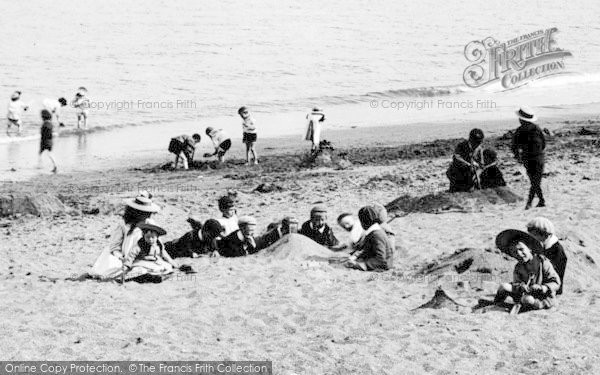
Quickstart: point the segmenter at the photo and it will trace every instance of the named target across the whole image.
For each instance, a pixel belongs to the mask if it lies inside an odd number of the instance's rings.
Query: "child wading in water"
[[[212,153],[205,153],[203,157],[209,157],[217,155],[219,161],[224,163],[226,152],[230,149],[231,145],[231,140],[227,134],[221,129],[215,129],[211,127],[206,127],[206,133],[211,139],[215,147],[215,152],[211,154]]]
[[[77,110],[77,129],[83,127],[83,129],[87,129],[87,121],[89,110],[88,111],[89,105],[89,99],[85,96],[88,90],[84,87],[80,87],[74,98],[72,102],[73,107]]]
[[[38,159],[38,168],[41,168],[42,158],[42,154],[46,153],[53,164],[52,172],[57,174],[57,165],[54,158],[52,154],[53,140],[53,133],[52,114],[47,110],[42,110],[41,115],[43,122],[41,128],[41,132],[40,149]]]
[[[7,121],[7,133],[8,133],[12,125],[18,126],[17,127],[19,135],[21,132],[22,121],[20,116],[22,111],[28,111],[28,106],[20,99],[21,95],[21,91],[15,91],[12,95],[8,106]]]
[[[519,304],[531,310],[548,309],[554,306],[556,293],[562,283],[550,260],[539,253],[543,252],[543,247],[537,239],[525,232],[510,229],[502,232],[496,237],[496,245],[502,251],[515,258],[518,262],[514,269],[513,276],[513,282],[501,284],[494,300],[495,303],[503,303],[506,298],[511,296],[515,304]]]
[[[257,153],[255,149],[255,145],[257,138],[256,123],[254,119],[250,114],[249,110],[244,105],[237,111],[243,120],[242,127],[243,125],[243,142],[246,146],[246,164],[250,166],[250,153],[252,153],[254,161],[254,164],[258,164],[258,158]]]

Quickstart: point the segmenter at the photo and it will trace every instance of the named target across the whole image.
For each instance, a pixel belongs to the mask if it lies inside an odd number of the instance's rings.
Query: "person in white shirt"
[[[319,148],[321,133],[322,129],[322,125],[325,120],[325,116],[321,108],[315,106],[312,111],[306,116],[307,122],[307,128],[305,138],[305,140],[312,142],[312,152],[317,151]]]
[[[223,237],[224,237],[238,230],[239,228],[238,222],[238,218],[236,213],[235,204],[233,200],[230,196],[224,196],[219,199],[218,203],[219,209],[224,217],[218,219],[219,222],[224,229]]]
[[[217,155],[219,161],[224,163],[226,152],[230,149],[231,145],[231,140],[227,133],[221,129],[215,129],[211,127],[206,127],[206,134],[210,137],[212,142],[215,147],[215,152],[211,154],[212,153],[205,153],[203,157],[209,157]]]
[[[79,129],[82,123],[83,129],[87,129],[87,120],[89,112],[89,100],[86,96],[88,90],[84,87],[80,87],[74,98],[72,102],[72,106],[76,109],[77,113],[77,128]]]
[[[249,110],[244,106],[243,106],[237,110],[243,121],[242,125],[243,129],[243,142],[246,146],[246,165],[250,165],[250,152],[253,156],[254,164],[258,164],[258,158],[255,146],[257,139],[256,121],[254,119],[250,114]]]
[[[360,223],[351,213],[343,213],[337,217],[337,221],[340,226],[341,227],[348,232],[350,239],[345,243],[341,243],[331,250],[340,250],[349,249],[351,254],[352,254],[360,250],[362,241],[364,237],[364,231]]]
[[[21,95],[21,91],[15,91],[12,95],[8,106],[7,117],[7,134],[13,125],[17,126],[19,135],[21,132],[22,121],[21,118],[21,111],[28,111],[28,106],[20,99]]]
[[[56,100],[52,99],[45,99],[43,100],[43,104],[44,108],[50,112],[53,116],[53,117],[59,125],[61,127],[65,127],[64,123],[60,122],[59,116],[61,107],[66,107],[67,103],[66,99],[62,97]]]

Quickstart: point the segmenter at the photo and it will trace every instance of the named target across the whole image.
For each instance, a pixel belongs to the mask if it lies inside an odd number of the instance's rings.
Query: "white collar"
[[[555,235],[553,234],[550,236],[544,241],[543,242],[544,249],[548,249],[558,242],[558,237]]]
[[[321,228],[317,229],[316,230],[319,231],[320,233],[324,233],[326,227],[324,224]],[[309,222],[309,224],[312,230],[315,230],[315,229],[315,228],[312,222]]]
[[[364,234],[365,236],[373,232],[373,231],[380,230],[382,229],[380,225],[377,223],[375,223],[364,232]]]

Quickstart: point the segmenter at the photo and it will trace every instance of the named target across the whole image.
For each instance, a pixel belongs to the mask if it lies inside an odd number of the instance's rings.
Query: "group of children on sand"
[[[258,165],[258,154],[255,147],[257,140],[257,125],[256,121],[246,106],[243,106],[238,109],[238,114],[242,119],[242,141],[246,147],[246,165]],[[181,135],[170,140],[168,151],[176,155],[175,159],[174,168],[178,167],[180,158],[184,169],[188,169],[193,160],[194,151],[197,143],[201,142],[201,136],[196,133],[191,136],[185,135]],[[219,162],[225,162],[225,155],[232,145],[231,139],[227,133],[222,129],[216,129],[212,127],[207,127],[205,132],[212,142],[215,149],[213,153],[206,153],[202,156],[207,157],[217,156]],[[306,116],[307,122],[307,127],[305,139],[311,142],[313,152],[319,149],[322,125],[325,120],[325,116],[322,110],[318,107],[314,107],[312,112]]]
[[[365,271],[385,271],[392,268],[395,248],[395,235],[389,226],[386,208],[378,204],[367,205],[359,210],[357,217],[348,212],[338,216],[337,222],[349,235],[348,243],[340,243],[328,223],[328,209],[321,203],[311,209],[309,218],[298,230],[296,221],[288,216],[280,222],[269,225],[265,233],[257,233],[257,220],[251,216],[238,216],[234,199],[228,195],[221,197],[218,201],[221,218],[202,221],[192,214],[188,220],[193,229],[177,239],[163,243],[159,239],[166,234],[166,230],[155,223],[150,217],[160,209],[152,201],[152,195],[143,191],[137,198],[125,200],[126,207],[122,222],[113,234],[108,252],[101,255],[92,268],[91,276],[103,279],[119,276],[118,267],[109,268],[106,256],[113,256],[121,266],[121,279],[145,281],[149,275],[159,279],[179,268],[176,258],[209,256],[238,257],[256,253],[270,246],[287,234],[296,232],[333,251],[344,251],[348,254],[343,265],[349,268]],[[512,281],[500,285],[492,304],[505,304],[506,298],[511,298],[514,304],[526,310],[548,309],[556,305],[556,296],[562,294],[567,258],[564,249],[559,241],[553,224],[546,218],[536,217],[526,225],[527,232],[513,229],[502,231],[496,238],[496,244],[499,249],[517,260]]]

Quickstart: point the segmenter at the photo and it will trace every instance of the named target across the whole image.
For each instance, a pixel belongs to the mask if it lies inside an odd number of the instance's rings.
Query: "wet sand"
[[[276,374],[500,373],[598,373],[599,343],[600,256],[598,226],[600,222],[600,152],[597,135],[577,135],[581,125],[598,131],[597,116],[575,121],[547,124],[552,130],[566,126],[575,132],[548,141],[548,163],[543,184],[549,205],[545,208],[523,211],[524,202],[487,204],[465,212],[411,213],[390,223],[397,234],[394,271],[374,274],[343,269],[336,264],[300,256],[284,259],[256,256],[239,259],[184,259],[199,272],[194,275],[178,274],[159,285],[65,281],[86,271],[106,244],[107,236],[118,221],[122,199],[134,195],[140,187],[150,189],[163,209],[155,219],[169,230],[165,240],[180,236],[188,230],[185,220],[192,209],[205,219],[218,216],[217,198],[229,191],[237,194],[239,214],[255,214],[263,231],[269,222],[290,214],[303,222],[314,202],[323,201],[330,207],[329,222],[341,239],[346,238],[333,221],[343,211],[356,212],[362,205],[374,202],[388,203],[405,194],[417,197],[448,189],[445,173],[456,139],[407,145],[402,136],[406,129],[380,128],[368,133],[353,129],[325,136],[336,148],[333,166],[302,167],[304,145],[293,139],[261,142],[263,161],[259,167],[245,167],[239,153],[221,169],[204,163],[195,171],[166,171],[160,166],[170,159],[160,154],[133,166],[72,174],[44,175],[25,182],[6,182],[0,185],[0,194],[49,192],[62,199],[70,213],[45,219],[26,215],[1,219],[0,238],[5,249],[0,267],[3,337],[0,342],[5,359],[49,359],[60,360],[93,359],[191,359],[272,360]],[[510,277],[510,261],[501,264],[502,271],[484,278],[475,269],[460,274],[451,269],[446,277],[421,272],[430,263],[441,262],[459,249],[470,248],[478,254],[492,248],[495,235],[504,228],[523,228],[533,216],[546,216],[554,222],[569,257],[564,293],[555,309],[511,316],[503,311],[470,312],[478,298],[491,298],[498,283]],[[491,139],[487,141],[499,150],[500,165],[511,190],[524,198],[529,183],[508,152],[507,140]],[[457,310],[415,309],[429,301],[440,284],[462,307]],[[263,182],[281,187],[270,193],[252,191]],[[452,130],[459,137],[475,124]],[[514,122],[505,122],[500,129],[514,128]],[[340,164],[339,158],[348,160],[353,166]]]

